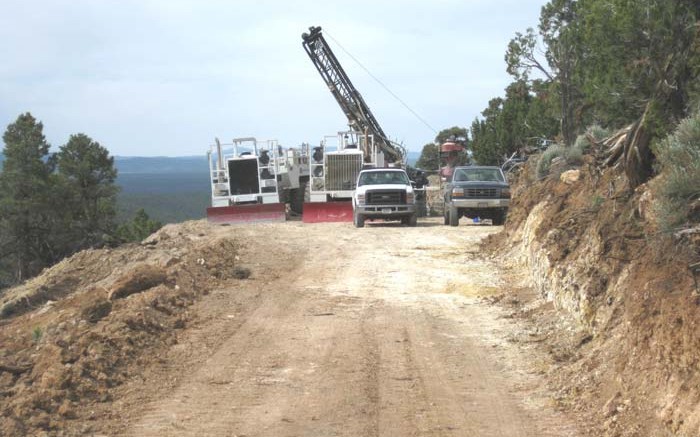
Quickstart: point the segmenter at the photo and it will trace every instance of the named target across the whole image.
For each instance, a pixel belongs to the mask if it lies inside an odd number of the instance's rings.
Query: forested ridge
[[[513,79],[503,96],[494,97],[468,128],[467,146],[475,162],[482,164],[501,164],[514,153],[524,153],[555,144],[562,148],[578,147],[575,140],[591,126],[598,126],[608,132],[629,126],[632,131],[629,143],[625,145],[625,163],[632,186],[640,184],[654,174],[654,147],[673,131],[682,120],[696,112],[700,101],[700,84],[697,79],[700,71],[700,3],[690,0],[552,0],[542,7],[539,22],[531,28],[519,30],[507,46],[504,56],[506,70]],[[435,153],[436,145],[428,144],[425,157]],[[575,159],[580,151],[568,153]],[[561,148],[559,154],[566,154]]]
[[[137,211],[133,220],[118,225],[115,219],[117,212],[116,199],[119,187],[115,184],[117,173],[113,159],[106,148],[83,133],[71,135],[66,143],[55,153],[50,153],[50,146],[43,133],[43,124],[30,113],[24,113],[8,126],[3,136],[4,146],[2,168],[0,175],[0,289],[32,277],[44,268],[82,249],[117,244],[142,238],[160,226],[158,222],[151,220],[144,210]]]

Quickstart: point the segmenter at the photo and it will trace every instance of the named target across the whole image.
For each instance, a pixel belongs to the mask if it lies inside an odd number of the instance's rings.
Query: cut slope
[[[575,408],[587,408],[598,434],[613,435],[700,435],[700,331],[700,298],[690,265],[697,261],[698,245],[686,237],[661,233],[654,217],[653,191],[645,185],[630,193],[624,178],[615,168],[602,170],[590,159],[580,170],[539,181],[531,179],[532,168],[525,168],[514,190],[514,198],[505,232],[490,241],[498,246],[505,261],[514,266],[527,269],[529,282],[548,300],[554,303],[560,315],[576,322],[576,332],[570,333],[549,329],[550,339],[560,344],[552,349],[561,363],[551,371],[559,383],[562,403]],[[529,313],[536,325],[547,311]]]

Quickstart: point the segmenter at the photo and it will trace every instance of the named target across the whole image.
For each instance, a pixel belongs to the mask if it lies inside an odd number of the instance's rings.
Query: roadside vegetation
[[[664,140],[658,143],[655,151],[662,176],[658,182],[659,200],[660,198],[658,213],[666,228],[670,229],[692,223],[700,223],[700,113],[697,113],[680,123],[676,130]]]
[[[664,223],[679,225],[688,221],[697,223],[698,178],[697,115],[693,115],[700,104],[700,10],[697,3],[684,0],[646,0],[635,2],[624,0],[552,0],[543,6],[537,26],[517,32],[506,48],[504,56],[507,71],[514,81],[506,87],[504,95],[492,98],[467,131],[465,143],[474,162],[483,165],[501,165],[513,154],[525,157],[535,154],[537,179],[546,178],[554,167],[558,170],[579,166],[584,163],[587,154],[600,154],[603,166],[616,166],[625,174],[630,191],[663,173],[663,181],[658,184]],[[425,145],[424,156],[437,155],[437,142]],[[622,141],[608,144],[604,140],[621,132]],[[426,160],[433,168],[439,163]]]
[[[4,159],[0,176],[0,290],[34,276],[46,267],[82,249],[135,241],[143,234],[142,229],[155,230],[160,224],[149,220],[145,211],[141,211],[131,222],[118,226],[115,219],[118,188],[115,183],[117,175],[113,158],[104,147],[85,134],[74,134],[53,154],[49,152],[50,146],[43,133],[43,125],[29,113],[20,115],[15,122],[8,126],[3,136],[4,146]]]

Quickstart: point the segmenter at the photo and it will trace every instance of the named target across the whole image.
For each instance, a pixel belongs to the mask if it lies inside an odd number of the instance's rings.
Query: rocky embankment
[[[514,187],[513,204],[505,230],[489,242],[498,247],[499,256],[515,270],[526,271],[526,282],[537,290],[542,299],[541,309],[520,312],[532,323],[548,333],[548,346],[555,355],[554,364],[548,369],[560,394],[558,401],[563,407],[583,411],[593,435],[627,436],[700,435],[700,296],[698,288],[699,272],[695,271],[700,245],[700,229],[679,233],[665,232],[655,213],[654,180],[632,192],[621,172],[613,168],[600,169],[591,158],[581,168],[551,175],[543,180],[534,180],[532,167],[523,168]],[[559,323],[545,324],[546,305],[553,306]]]

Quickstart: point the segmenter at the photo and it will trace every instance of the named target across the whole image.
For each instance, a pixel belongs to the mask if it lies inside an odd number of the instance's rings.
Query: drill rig
[[[305,146],[300,150],[292,148],[284,149],[274,140],[261,141],[251,137],[233,139],[232,143],[222,144],[217,138],[208,152],[212,198],[212,206],[207,209],[207,219],[213,223],[242,223],[280,221],[286,220],[286,202],[290,203],[292,211],[300,213],[305,188],[309,173],[308,159],[304,152]]]
[[[355,88],[340,64],[323,36],[321,27],[309,27],[309,32],[302,35],[302,46],[326,84],[347,118],[350,131],[338,133],[333,147],[333,137],[325,137],[317,147],[309,148],[310,168],[309,197],[303,208],[303,222],[352,221],[352,208],[351,199],[359,172],[364,167],[405,166],[406,152],[401,145],[389,140],[359,92]]]

